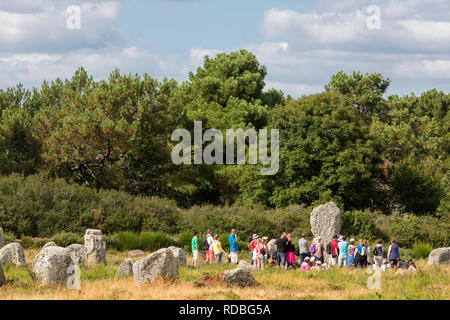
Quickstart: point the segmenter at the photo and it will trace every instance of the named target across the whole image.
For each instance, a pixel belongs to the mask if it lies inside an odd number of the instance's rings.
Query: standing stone
[[[42,249],[53,246],[57,246],[55,242],[52,241],[47,243],[42,247]]]
[[[98,263],[105,263],[106,253],[106,243],[102,239],[102,234],[101,230],[95,229],[87,229],[84,237],[85,241],[85,245],[87,248],[87,258],[88,262],[93,264]]]
[[[0,226],[0,250],[4,245],[4,237],[3,230]]]
[[[136,283],[139,284],[144,282],[151,283],[159,276],[172,278],[179,274],[178,265],[178,260],[174,256],[170,249],[165,248],[157,251],[149,255],[144,258],[134,262],[133,267],[133,276]]]
[[[4,264],[9,261],[13,262],[16,266],[22,266],[26,265],[26,263],[24,251],[20,244],[16,242],[7,245],[0,249],[0,264]]]
[[[250,271],[254,271],[256,269],[255,266],[251,265],[251,263],[246,262],[248,261],[241,260],[236,268]]]
[[[4,277],[4,273],[3,266],[4,265],[0,264],[0,286],[2,286],[4,282],[5,278]]]
[[[133,268],[134,260],[130,258],[127,258],[121,263],[116,272],[115,277],[121,277],[132,276],[133,274]]]
[[[87,256],[87,248],[85,245],[77,244],[73,244],[65,248],[69,251],[69,256],[70,256],[74,265],[79,265],[83,264],[84,260]]]
[[[267,244],[270,256],[273,257],[275,252],[276,252],[275,246],[276,244],[276,239],[272,239],[267,243],[269,244]]]
[[[33,264],[33,270],[37,278],[41,284],[46,284],[65,285],[68,279],[71,274],[70,267],[73,266],[72,260],[67,249],[62,247],[50,246],[40,251],[35,258]]]
[[[311,213],[310,219],[311,229],[314,237],[320,236],[323,244],[325,248],[332,239],[333,235],[339,234],[341,226],[341,211],[334,202],[329,202],[329,203],[315,207]],[[328,262],[328,255],[324,249],[324,261]]]
[[[130,250],[128,253],[129,257],[136,257],[141,256],[145,254],[142,250]]]
[[[187,260],[186,255],[183,249],[174,246],[170,246],[172,247],[167,248],[171,250],[175,258],[178,260],[179,266],[186,266],[187,264]]]
[[[253,276],[249,271],[241,268],[238,268],[234,269],[225,271],[223,277],[228,283],[232,285],[236,285],[240,287],[255,286],[256,282]]]
[[[428,264],[438,264],[445,263],[449,264],[450,262],[450,247],[445,247],[447,248],[440,248],[432,250],[429,255],[428,260]]]

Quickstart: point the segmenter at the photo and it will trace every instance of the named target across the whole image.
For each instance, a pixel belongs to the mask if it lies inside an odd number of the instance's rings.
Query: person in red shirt
[[[332,240],[331,243],[331,254],[329,258],[329,265],[331,266],[335,266],[337,265],[338,255],[339,254],[338,249],[338,236],[336,235],[334,235]]]

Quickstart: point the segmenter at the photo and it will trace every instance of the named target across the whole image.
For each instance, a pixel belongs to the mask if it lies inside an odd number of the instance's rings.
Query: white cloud
[[[394,73],[397,77],[402,78],[406,78],[415,79],[419,78],[438,79],[445,79],[450,80],[450,56],[448,60],[441,59],[431,60],[429,59],[405,62],[396,63],[393,68]]]
[[[10,1],[0,6],[0,40],[0,52],[19,53],[63,51],[75,50],[83,48],[102,48],[114,44],[122,43],[126,36],[114,27],[115,20],[118,16],[120,7],[118,1],[90,2],[80,2],[81,14],[81,30],[68,30],[67,21],[70,16],[67,12],[67,7],[75,2],[66,0],[52,1],[47,0],[34,3],[26,0],[22,5],[17,5]]]
[[[0,88],[7,87],[19,83],[23,83],[26,87],[39,86],[43,80],[52,81],[59,77],[63,79],[71,77],[77,68],[82,66],[97,79],[102,79],[107,77],[112,70],[118,67],[122,73],[138,73],[142,74],[146,72],[154,77],[161,78],[165,76],[170,76],[180,79],[180,70],[182,65],[177,57],[170,56],[166,57],[160,57],[152,55],[141,49],[132,47],[123,49],[117,48],[113,49],[109,48],[104,50],[82,50],[61,54],[15,54],[6,57],[0,58],[0,73],[6,77],[0,77]]]

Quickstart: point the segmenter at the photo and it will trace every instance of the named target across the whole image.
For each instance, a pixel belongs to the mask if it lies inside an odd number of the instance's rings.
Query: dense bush
[[[152,251],[157,250],[161,248],[166,248],[176,244],[174,240],[167,234],[160,232],[148,232],[138,233],[128,232],[119,232],[105,237],[104,239],[106,242],[108,248],[113,248],[122,251],[135,250]]]
[[[216,234],[220,234],[223,247],[228,249],[228,235],[233,227],[237,230],[241,246],[244,247],[253,233],[275,239],[283,232],[291,232],[296,239],[304,232],[310,236],[310,216],[311,208],[299,205],[267,210],[259,206],[250,207],[240,206],[215,206],[211,205],[195,206],[188,209],[179,209],[174,201],[155,197],[134,196],[122,191],[106,190],[97,191],[87,187],[69,183],[60,179],[53,180],[43,173],[23,177],[16,174],[0,178],[0,224],[11,241],[21,236],[47,238],[54,237],[55,242],[64,246],[74,243],[84,243],[83,236],[87,228],[100,228],[111,247],[126,251],[129,248],[154,248],[171,243],[188,249],[194,230],[199,231],[202,242],[209,227]],[[386,241],[394,235],[401,246],[411,248],[415,241],[427,241],[435,247],[447,246],[449,242],[450,226],[450,218],[449,214],[438,217],[427,215],[418,217],[411,215],[395,214],[388,216],[378,212],[343,211],[341,233],[350,236],[361,237],[373,240],[379,237]],[[129,244],[121,245],[122,241]]]
[[[4,235],[4,241],[5,245],[9,243],[15,242],[16,240],[16,236],[11,232],[5,232]]]
[[[413,248],[416,258],[427,258],[432,250],[433,250],[433,246],[431,244],[424,242],[415,242],[413,246]]]
[[[343,213],[342,218],[342,224],[341,233],[351,237],[362,238],[370,240],[373,240],[379,237],[386,239],[385,235],[378,228],[372,218],[367,212],[355,211],[349,211]]]
[[[58,232],[60,233],[55,234],[52,239],[57,245],[62,247],[66,247],[72,244],[84,244],[84,237],[78,234],[69,232]]]
[[[413,244],[419,240],[423,240],[423,235],[421,231],[418,218],[412,215],[405,215],[403,219],[397,223],[393,224],[391,231],[392,236],[395,237],[399,245],[404,247],[411,248],[413,247]]]
[[[22,248],[26,249],[34,247],[35,244],[32,237],[26,236],[25,236],[22,234],[20,238],[20,243],[22,247]]]

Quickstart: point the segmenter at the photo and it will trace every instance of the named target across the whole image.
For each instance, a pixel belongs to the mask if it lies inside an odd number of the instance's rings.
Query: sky
[[[187,79],[189,73],[201,65],[205,55],[212,57],[218,53],[246,49],[254,53],[260,62],[267,67],[266,89],[273,87],[295,97],[322,91],[332,75],[341,70],[350,73],[356,70],[364,73],[378,72],[392,80],[388,94],[422,93],[433,88],[449,93],[450,84],[450,0],[440,0],[226,0],[116,0],[112,1],[92,0],[0,0],[0,88],[7,88],[22,83],[26,88],[39,87],[43,81],[70,78],[81,65],[98,80],[106,78],[116,67],[123,73],[146,73],[161,80],[166,77],[182,81]]]

